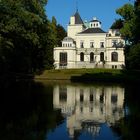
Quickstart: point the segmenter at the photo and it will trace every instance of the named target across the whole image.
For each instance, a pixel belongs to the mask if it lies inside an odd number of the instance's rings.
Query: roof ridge
[[[96,28],[88,28],[83,31],[77,34],[82,34],[87,33],[85,34],[90,33],[106,33],[104,30],[98,27]]]

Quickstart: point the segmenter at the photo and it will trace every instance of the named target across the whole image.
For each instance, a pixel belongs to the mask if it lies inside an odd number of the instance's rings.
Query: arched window
[[[111,55],[111,61],[116,62],[118,61],[118,53],[116,52],[112,52]]]
[[[80,54],[80,61],[84,61],[84,53],[82,51]]]
[[[90,54],[90,62],[94,62],[94,53],[92,51]]]
[[[101,52],[100,55],[100,61],[104,61],[104,52]]]

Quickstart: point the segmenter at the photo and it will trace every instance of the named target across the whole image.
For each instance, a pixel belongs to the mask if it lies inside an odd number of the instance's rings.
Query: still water
[[[57,82],[57,83],[42,81],[35,82],[31,81],[18,81],[14,82],[2,83],[0,87],[1,92],[0,105],[0,140],[124,140],[135,140],[138,135],[139,135],[137,130],[140,130],[140,96],[138,90],[138,86],[132,86],[108,84],[82,84],[66,82]]]

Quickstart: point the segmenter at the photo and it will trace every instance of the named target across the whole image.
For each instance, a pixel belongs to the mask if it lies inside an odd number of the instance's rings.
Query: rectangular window
[[[112,65],[112,69],[114,69],[114,65]]]
[[[91,112],[93,112],[93,107],[90,107],[89,110]]]
[[[116,47],[117,43],[117,40],[112,40],[112,47]]]
[[[84,94],[82,93],[84,93],[83,89],[80,89],[80,102],[83,102],[84,100]]]
[[[111,98],[111,103],[113,104],[117,103],[117,99],[118,99],[117,95],[112,95]]]
[[[111,55],[111,61],[113,62],[117,62],[118,60],[118,53],[116,52],[112,52]]]
[[[80,102],[83,102],[84,98],[83,94],[80,94]]]
[[[80,112],[83,113],[83,107],[80,107]]]
[[[112,69],[117,69],[117,65],[112,65]]]
[[[93,94],[90,94],[90,102],[93,102]]]
[[[104,101],[104,94],[103,92],[100,96],[100,103],[103,103]]]
[[[82,51],[80,54],[80,61],[82,61],[83,63],[84,59],[84,53]]]
[[[115,34],[115,36],[120,36],[120,32],[118,30]]]
[[[60,87],[59,90],[59,100],[63,102],[66,102],[67,100],[67,88],[65,87]]]
[[[65,52],[61,52],[60,55],[60,66],[67,66],[67,53]]]
[[[100,48],[104,48],[104,42],[100,42]]]
[[[90,48],[94,48],[94,42],[90,42]]]
[[[104,60],[104,52],[101,52],[100,55],[100,61],[103,62]]]
[[[80,48],[84,48],[84,42],[82,40],[80,43]]]

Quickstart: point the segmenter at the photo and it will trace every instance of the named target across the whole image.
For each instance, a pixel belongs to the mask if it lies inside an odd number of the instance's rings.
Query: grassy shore
[[[80,77],[86,74],[94,74],[107,72],[108,73],[118,73],[119,75],[120,71],[120,70],[103,69],[62,69],[60,70],[48,70],[44,71],[41,75],[37,75],[36,74],[35,79],[39,79],[54,80],[71,80],[72,77],[75,77],[80,76]]]
[[[71,80],[73,82],[94,82],[92,81],[101,82],[124,82],[129,83],[127,82],[136,83],[140,82],[140,71],[128,71],[124,70],[110,69],[64,69],[62,70],[48,70],[44,71],[41,75],[37,75],[36,74],[35,79],[48,80]]]

